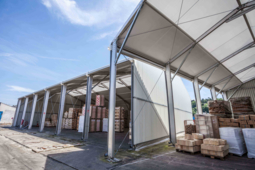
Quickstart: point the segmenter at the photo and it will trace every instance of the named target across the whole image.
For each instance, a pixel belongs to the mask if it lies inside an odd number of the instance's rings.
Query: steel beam
[[[255,9],[255,5],[248,8],[249,9],[243,10],[243,11],[236,14],[231,17],[227,20],[226,19],[226,23],[230,22],[242,16]]]
[[[240,85],[239,85],[235,91],[233,93],[227,100],[228,102],[232,97],[239,89],[243,84],[242,84]]]
[[[13,124],[12,125],[13,127],[17,126],[17,119],[19,114],[21,103],[21,99],[18,99],[17,106],[15,111],[15,115],[13,119]]]
[[[116,66],[117,48],[117,43],[115,39],[112,44],[112,48],[110,52],[110,73],[109,92],[109,105],[108,110],[109,108],[108,133],[108,157],[111,159],[113,159],[115,155],[114,150],[115,152],[115,112],[116,94]]]
[[[225,91],[223,93],[223,97],[224,101],[227,101],[227,95]]]
[[[193,83],[193,85],[195,97],[197,109],[198,114],[202,114],[203,113],[202,110],[201,100],[199,86],[198,79],[199,78],[195,77]]]
[[[175,145],[176,141],[176,135],[175,118],[174,105],[173,90],[171,74],[170,64],[168,64],[166,65],[165,74],[166,85],[167,97],[168,115],[169,131],[169,139],[172,144]]]
[[[93,89],[99,84],[106,79],[109,75],[109,72],[104,78],[96,83],[92,88]],[[88,83],[87,84],[88,86]]]
[[[134,69],[135,65],[134,67],[134,60],[131,65],[131,122],[130,120],[131,124],[131,143],[132,141],[131,147],[133,147],[134,143],[134,121],[135,123],[134,116],[134,75],[135,77]]]
[[[44,128],[45,121],[47,110],[48,103],[50,91],[46,90],[45,92],[43,105],[43,109],[41,115],[41,120],[39,130],[39,132],[43,132]]]
[[[21,121],[20,126],[20,128],[22,128],[24,121],[26,113],[28,102],[29,98],[27,97],[26,96],[25,101],[23,112]]]
[[[122,43],[121,47],[119,51],[119,53],[116,59],[115,60],[115,64],[117,64],[119,58],[126,43],[129,37],[130,33],[131,33],[137,19],[141,10],[141,7],[142,9],[144,3],[142,1],[140,8],[137,10],[136,15],[135,15],[133,20],[128,31],[124,40]]]
[[[86,99],[85,109],[84,122],[83,130],[82,137],[82,138],[85,142],[88,138],[89,134],[90,114],[90,109],[91,101],[91,97],[92,93],[91,95],[92,90],[93,78],[94,77],[90,76],[88,77],[87,78],[87,82]]]
[[[216,86],[212,86],[210,90],[211,91],[211,95],[213,100],[217,100],[216,92],[215,87]]]
[[[63,84],[62,86],[61,84],[61,92],[60,101],[58,113],[58,119],[57,123],[56,130],[55,134],[58,135],[61,133],[62,124],[62,120],[64,111],[65,103],[66,94],[67,86]]]
[[[178,72],[179,71],[186,60],[187,58],[190,54],[192,50],[193,48],[194,50],[195,44],[192,48],[191,47],[185,57],[176,71],[173,76],[172,81],[173,81]]]
[[[125,85],[130,91],[131,89],[131,87],[126,84],[120,77],[119,80],[123,85]],[[131,74],[132,74],[132,73],[131,72]]]
[[[225,84],[216,96],[217,98],[218,94],[219,94],[223,91],[221,90],[224,90],[225,86],[231,81],[232,77],[225,83]]]
[[[37,102],[38,95],[36,94],[34,94],[33,99],[32,107],[30,120],[29,123],[28,129],[31,129],[32,127],[34,116],[35,111]]]
[[[214,68],[214,69],[207,78],[201,86],[200,89],[201,90],[205,84],[209,79],[218,67],[219,65],[218,66]]]

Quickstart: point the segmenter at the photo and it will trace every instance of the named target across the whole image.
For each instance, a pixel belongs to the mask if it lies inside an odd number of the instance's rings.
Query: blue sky
[[[98,1],[87,0],[0,0],[0,69],[1,73],[0,80],[0,102],[11,104],[17,104],[17,98],[60,82],[78,75],[86,73],[86,72],[109,64],[109,52],[107,48],[112,40],[140,0],[96,0]],[[183,81],[192,99],[194,99],[192,83],[184,79]],[[210,97],[209,89],[204,88],[201,92],[201,97],[204,98]]]

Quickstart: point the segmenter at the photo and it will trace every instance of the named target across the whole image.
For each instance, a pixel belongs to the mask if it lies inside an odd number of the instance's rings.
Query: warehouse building
[[[198,113],[202,115],[202,109],[200,95],[201,88],[205,87],[210,88],[213,100],[217,100],[217,95],[222,94],[226,102],[235,95],[242,96],[250,95],[254,103],[254,95],[245,93],[244,91],[252,90],[255,77],[255,52],[254,21],[252,17],[255,16],[254,6],[255,1],[237,0],[231,0],[223,1],[219,0],[209,1],[185,1],[184,6],[181,0],[142,0],[109,46],[110,54],[110,66],[107,73],[95,71],[75,80],[70,80],[25,97],[25,105],[23,111],[25,113],[28,101],[33,96],[44,95],[44,99],[42,115],[41,126],[44,123],[48,100],[50,92],[60,92],[61,88],[58,123],[56,134],[59,134],[61,130],[61,120],[65,106],[64,104],[66,91],[78,88],[77,84],[86,85],[86,98],[85,121],[88,121],[91,95],[93,96],[92,84],[103,79],[106,73],[108,82],[107,87],[109,93],[106,97],[108,100],[109,117],[108,134],[108,154],[109,158],[114,158],[115,144],[115,108],[123,97],[118,94],[119,79],[129,71],[131,75],[131,94],[130,100],[124,103],[130,102],[131,113],[132,145],[135,145],[157,139],[161,139],[168,135],[170,142],[175,143],[179,124],[183,124],[180,118],[177,123],[179,110],[186,113],[189,104],[177,106],[179,102],[175,93],[180,87],[175,87],[175,81],[178,76],[185,78],[193,82],[194,90]],[[125,55],[136,60],[126,69],[127,63],[121,63],[117,64],[120,55]],[[18,107],[14,125],[20,124],[16,119],[24,120],[25,114],[20,117],[18,113],[21,101],[21,97],[18,103]],[[84,139],[88,138],[87,127],[83,132]],[[187,95],[184,94],[179,96],[186,103]],[[32,116],[34,113],[35,105],[32,106]],[[81,84],[86,79],[87,83]],[[153,84],[158,84],[154,89]],[[38,99],[34,99],[35,104]],[[150,67],[155,69],[146,69]],[[88,126],[86,122],[84,127]]]
[[[126,111],[131,112],[131,116],[132,120],[128,121],[125,131],[127,134],[130,128],[131,132],[129,136],[130,140],[129,144],[137,149],[141,146],[148,145],[162,141],[168,140],[169,132],[168,114],[166,90],[165,73],[163,69],[135,60],[125,60],[117,64],[116,91],[116,107],[123,107]],[[52,124],[52,130],[56,130],[56,134],[60,134],[62,129],[64,128],[62,123],[65,116],[65,112],[73,108],[80,109],[85,105],[90,105],[87,101],[91,101],[92,106],[96,104],[96,95],[103,95],[106,103],[101,107],[97,107],[96,113],[99,108],[108,108],[109,100],[109,81],[110,67],[106,66],[58,84],[33,93],[29,95],[20,98],[18,102],[18,107],[15,121],[13,125],[22,128],[38,128],[43,133],[44,127],[48,125],[48,120],[53,121],[52,115],[57,115],[58,119],[56,125]],[[184,120],[192,120],[191,100],[187,91],[180,77],[177,76],[173,83],[175,89],[175,120],[178,122],[184,122]],[[89,131],[91,132],[92,119],[95,120],[92,116],[94,106],[90,108],[91,121],[85,123],[82,137],[86,140],[89,140]],[[176,126],[176,134],[180,134],[184,132],[183,123]],[[101,122],[101,130],[96,132],[102,133],[103,129],[103,122]],[[78,133],[78,127],[73,131],[73,133]],[[116,133],[117,137],[120,134]]]
[[[12,124],[14,115],[16,109],[15,106],[11,106],[7,104],[0,102],[0,124]]]

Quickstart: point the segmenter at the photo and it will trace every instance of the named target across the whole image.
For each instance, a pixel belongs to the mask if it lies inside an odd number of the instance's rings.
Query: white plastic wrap
[[[242,130],[241,128],[227,127],[221,127],[223,128],[219,128],[220,134],[220,138],[223,139],[227,140],[227,142],[229,146],[229,153],[232,153],[241,156],[247,152],[243,135]]]
[[[255,129],[246,128],[242,129],[243,133],[243,134],[247,148],[248,152],[248,158],[255,158]]]

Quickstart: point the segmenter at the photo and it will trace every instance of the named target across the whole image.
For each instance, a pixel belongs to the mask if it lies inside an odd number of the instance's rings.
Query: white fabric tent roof
[[[225,91],[255,78],[255,50],[254,46],[255,22],[255,7],[255,0],[197,0],[142,0],[116,37],[118,48],[120,48],[124,40],[135,15],[142,3],[143,5],[129,37],[123,49],[122,54],[150,63],[163,67],[170,62],[172,71],[176,71],[186,56],[189,55],[177,74],[191,80],[197,76],[201,85],[216,67],[217,68],[204,86],[210,87],[214,84],[218,91],[221,89]],[[231,18],[246,10],[251,11],[231,21]]]

